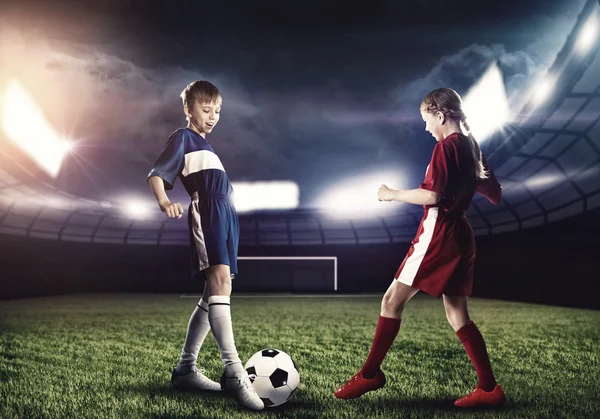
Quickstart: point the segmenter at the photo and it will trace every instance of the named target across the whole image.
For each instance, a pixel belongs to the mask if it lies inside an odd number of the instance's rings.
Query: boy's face
[[[219,120],[222,102],[220,97],[216,102],[210,103],[204,103],[196,102],[192,109],[186,108],[186,114],[196,128],[200,131],[200,134],[209,134],[216,125]]]
[[[441,141],[443,138],[442,130],[442,126],[444,119],[443,113],[439,112],[434,113],[426,111],[421,111],[422,118],[425,123],[425,130],[431,134],[437,141]]]

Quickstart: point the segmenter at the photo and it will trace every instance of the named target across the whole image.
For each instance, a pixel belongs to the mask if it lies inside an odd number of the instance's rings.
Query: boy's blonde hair
[[[216,86],[209,82],[204,80],[198,80],[189,84],[182,92],[180,96],[183,102],[183,105],[188,107],[189,110],[192,110],[195,103],[199,103],[201,104],[206,103],[210,104],[218,102],[222,98],[220,93]]]
[[[450,118],[458,121],[462,123],[468,135],[469,141],[477,178],[486,179],[488,175],[483,164],[482,154],[478,143],[473,136],[470,128],[466,120],[466,116],[463,111],[462,100],[459,94],[451,88],[441,88],[432,91],[425,96],[421,103],[420,108],[421,112],[427,112],[431,113],[442,112],[446,118]]]

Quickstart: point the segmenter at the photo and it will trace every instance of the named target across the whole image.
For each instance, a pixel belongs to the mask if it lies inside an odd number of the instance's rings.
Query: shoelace
[[[242,385],[255,394],[256,392],[252,384],[252,381],[256,379],[256,375],[254,374],[246,374],[246,375],[242,377],[239,381],[240,381]],[[243,384],[242,382],[243,379]]]
[[[466,399],[467,398],[471,398],[475,395],[476,391],[479,387],[478,384],[476,384],[472,386],[472,389],[470,393],[463,397]]]
[[[359,374],[357,373],[348,380],[345,384],[341,386],[341,388],[345,388],[350,385],[351,385],[351,383],[355,381],[359,378]]]
[[[196,366],[193,370],[193,372],[197,375],[202,374],[200,375],[205,375],[206,370],[203,368],[197,368]]]

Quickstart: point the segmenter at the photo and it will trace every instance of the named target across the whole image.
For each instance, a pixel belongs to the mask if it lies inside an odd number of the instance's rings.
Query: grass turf
[[[5,418],[76,418],[111,417],[120,418],[197,417],[230,419],[262,416],[272,418],[389,418],[393,417],[462,418],[600,418],[600,311],[595,311],[477,299],[470,299],[471,315],[484,335],[498,381],[503,385],[509,401],[502,409],[465,411],[454,408],[451,401],[468,392],[476,379],[473,368],[456,336],[446,322],[441,301],[427,296],[417,296],[406,308],[400,333],[382,366],[389,380],[385,388],[351,401],[334,399],[333,390],[360,367],[370,347],[379,311],[380,297],[289,297],[232,298],[232,311],[237,348],[243,361],[265,346],[278,348],[290,354],[298,366],[301,378],[300,388],[287,404],[258,413],[245,412],[228,396],[200,394],[173,390],[170,385],[170,373],[178,358],[185,335],[188,318],[197,301],[172,295],[99,294],[8,301],[0,302],[0,417]],[[209,333],[198,361],[211,378],[218,379],[223,368],[215,341]]]

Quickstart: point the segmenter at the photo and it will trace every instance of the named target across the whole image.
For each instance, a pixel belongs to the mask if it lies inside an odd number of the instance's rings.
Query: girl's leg
[[[351,399],[359,397],[369,391],[375,390],[384,386],[386,381],[383,373],[380,369],[381,364],[395,339],[400,327],[401,315],[405,305],[419,290],[394,280],[383,297],[380,314],[374,338],[369,355],[362,369],[344,384],[335,390],[335,397],[343,399]]]
[[[382,300],[381,309],[372,346],[368,357],[361,371],[365,378],[373,378],[380,367],[382,362],[394,341],[399,331],[401,320],[401,316],[405,305],[419,290],[402,283],[396,280],[394,280],[386,292]]]
[[[494,374],[493,374],[484,340],[477,326],[470,320],[468,312],[467,301],[468,297],[464,296],[452,296],[444,295],[444,304],[448,321],[461,341],[471,361],[475,368],[478,378],[478,386],[488,392],[493,390],[496,385]]]

